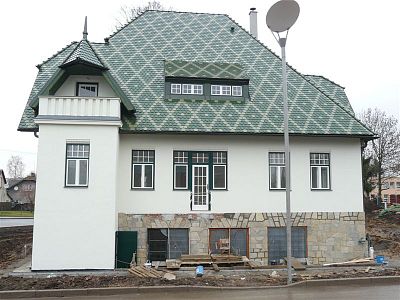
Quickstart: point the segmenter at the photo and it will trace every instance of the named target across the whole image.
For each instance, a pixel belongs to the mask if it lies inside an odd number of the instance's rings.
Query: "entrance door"
[[[193,203],[192,210],[208,210],[208,203],[209,199],[208,188],[208,165],[193,165],[192,170],[192,181],[193,199]]]

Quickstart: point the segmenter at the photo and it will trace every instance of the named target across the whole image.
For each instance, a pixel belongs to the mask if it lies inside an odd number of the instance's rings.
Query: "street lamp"
[[[271,7],[268,12],[266,18],[266,22],[268,27],[279,44],[281,48],[282,62],[282,82],[284,114],[284,132],[285,164],[285,179],[286,201],[286,224],[287,246],[287,262],[288,284],[292,283],[292,274],[291,267],[292,269],[291,257],[292,253],[291,248],[291,219],[290,196],[290,167],[289,144],[288,113],[287,86],[286,56],[285,52],[285,48],[287,37],[289,30],[297,20],[300,10],[299,5],[293,0],[280,0]],[[279,36],[281,32],[286,32],[284,37]]]

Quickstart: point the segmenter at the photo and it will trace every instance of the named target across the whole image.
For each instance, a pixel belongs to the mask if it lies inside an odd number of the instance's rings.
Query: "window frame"
[[[219,191],[228,190],[228,151],[213,151],[191,150],[172,150],[172,156],[173,190],[180,191],[191,191],[192,187],[192,165],[208,165],[208,181],[209,191]],[[176,187],[176,166],[187,166],[186,188],[182,188]],[[215,188],[214,185],[215,181],[214,180],[215,174],[214,170],[214,166],[224,166],[225,169],[224,188]],[[206,153],[207,162],[193,162],[193,156],[196,152],[200,154]],[[177,152],[183,152],[187,154],[187,162],[175,162],[175,156]],[[219,162],[214,163],[213,156],[214,153],[225,153],[225,163]]]
[[[99,83],[97,82],[77,82],[76,85],[76,94],[75,92],[76,97],[85,97],[89,98],[94,97],[98,97],[99,87]],[[80,85],[89,85],[96,86],[96,96],[80,96],[79,93],[79,89]]]
[[[310,187],[312,191],[330,191],[332,190],[331,179],[331,153],[329,152],[310,152],[309,158],[310,168]],[[328,155],[329,163],[327,164],[312,164],[312,155],[315,154],[324,154]],[[322,168],[326,168],[328,169],[327,173],[328,179],[327,181],[328,187],[324,188],[322,186]],[[313,186],[313,178],[312,171],[314,167],[318,170],[317,173],[319,180],[318,180],[316,189]]]
[[[232,92],[232,96],[235,97],[242,97],[243,93],[243,87],[240,85],[236,86],[232,86],[231,90]],[[240,88],[240,94],[235,95],[233,91],[235,91],[233,90],[238,88]]]
[[[208,248],[209,252],[210,252],[212,248],[211,245],[211,231],[216,230],[214,231],[221,230],[227,230],[228,232],[229,242],[231,246],[231,230],[237,230],[237,229],[241,230],[245,230],[246,234],[246,251],[247,255],[245,256],[249,257],[250,250],[250,246],[249,242],[250,242],[249,232],[249,228],[248,227],[242,228],[244,227],[228,227],[226,228],[217,227],[213,228],[208,228]],[[231,254],[231,250],[229,250],[229,254]]]
[[[180,83],[171,83],[170,87],[170,91],[171,95],[181,95],[182,93],[182,84]],[[178,87],[179,85],[179,93],[177,92],[173,92],[174,86],[176,91],[176,87]]]
[[[281,176],[282,172],[282,169],[285,169],[285,152],[279,151],[270,151],[272,152],[268,152],[269,180],[269,190],[278,191],[285,191],[286,189],[286,187],[281,187],[282,180]],[[280,179],[276,182],[279,183],[279,187],[273,188],[271,185],[272,176],[271,175],[271,168],[273,167],[277,167],[279,172],[278,179]],[[271,164],[270,159],[271,154],[283,154],[284,161],[283,164]],[[286,177],[286,173],[285,171],[285,175]],[[285,183],[286,185],[286,180]]]
[[[90,157],[90,143],[86,143],[78,142],[77,143],[71,142],[67,142],[66,144],[65,157],[65,168],[64,187],[67,188],[88,188],[89,184],[89,179]],[[79,146],[88,146],[88,156],[87,158],[81,157],[83,158],[77,157],[68,157],[68,145]],[[73,160],[76,162],[75,173],[75,184],[68,184],[68,173],[69,169],[68,162],[70,161]],[[80,161],[87,161],[86,180],[86,184],[79,184],[80,166]]]
[[[185,230],[187,233],[187,254],[190,254],[190,228],[186,228],[180,227],[176,228],[172,227],[163,227],[159,228],[147,228],[147,236],[146,240],[147,246],[147,254],[150,259],[150,252],[156,252],[155,249],[150,250],[150,242],[158,241],[160,240],[150,240],[150,236],[149,232],[151,231],[160,230],[165,230],[167,231],[166,242],[166,251],[165,255],[166,259],[171,259],[171,241],[170,235],[171,237],[171,231],[178,230]]]
[[[184,95],[204,95],[204,88],[203,84],[184,83],[183,83],[181,85],[181,94]],[[197,88],[200,87],[201,93],[195,93],[195,85]],[[185,87],[186,88],[189,87],[189,92],[184,92]],[[171,91],[172,89],[172,85],[174,84],[171,84]]]
[[[155,150],[141,149],[132,149],[131,152],[131,190],[154,190],[155,188]],[[153,162],[134,162],[133,159],[133,155],[134,151],[147,151],[152,152],[153,156]],[[145,171],[145,167],[147,166],[151,166],[152,168],[152,176],[151,180],[152,186],[150,187],[146,187],[145,188],[144,183],[145,176],[144,178]],[[141,166],[141,186],[139,187],[135,187],[134,184],[134,167],[137,166]]]

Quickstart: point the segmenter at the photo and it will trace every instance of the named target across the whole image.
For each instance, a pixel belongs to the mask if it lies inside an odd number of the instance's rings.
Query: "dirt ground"
[[[259,272],[247,270],[223,272],[215,272],[207,269],[203,278],[195,278],[194,271],[188,275],[184,276],[178,275],[176,280],[168,281],[164,279],[140,278],[129,274],[121,276],[67,276],[40,278],[25,278],[6,276],[0,277],[0,290],[13,290],[83,288],[152,286],[157,285],[174,286],[178,285],[195,286],[269,286],[282,285],[286,283],[285,270],[277,270],[275,275],[272,270],[263,270]],[[367,231],[370,235],[377,255],[384,255],[389,258],[400,259],[400,215],[384,219],[378,218],[376,212],[367,216]],[[356,277],[383,276],[400,276],[400,267],[393,267],[372,266],[309,268],[305,271],[295,271],[294,282],[299,281],[315,279],[349,278]],[[32,226],[24,227],[0,228],[0,270],[10,268],[25,256],[25,244],[29,254],[31,250],[32,238]]]
[[[33,226],[24,226],[20,227],[12,227],[0,228],[0,270],[5,269],[17,261],[23,258],[27,255],[30,255],[32,247],[32,240]]]
[[[366,215],[366,231],[370,236],[372,240],[372,244],[374,248],[375,255],[383,255],[386,257],[394,259],[400,259],[400,215],[398,214],[383,218],[378,218],[378,212],[376,211]]]

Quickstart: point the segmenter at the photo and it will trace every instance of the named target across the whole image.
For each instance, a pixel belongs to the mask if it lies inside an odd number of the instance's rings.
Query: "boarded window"
[[[286,227],[268,227],[268,258],[270,263],[273,260],[277,261],[287,256],[286,245]],[[292,257],[299,258],[306,258],[307,256],[306,249],[307,251],[307,239],[306,235],[307,231],[306,227],[292,227]]]

